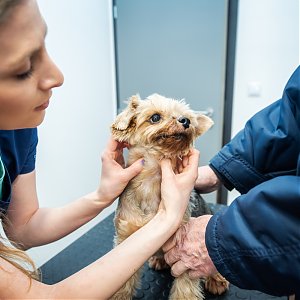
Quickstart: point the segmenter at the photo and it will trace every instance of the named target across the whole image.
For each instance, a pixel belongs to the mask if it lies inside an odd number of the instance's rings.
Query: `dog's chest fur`
[[[131,180],[120,197],[118,210],[121,218],[129,221],[140,227],[144,225],[152,219],[157,212],[161,199],[161,172],[160,161],[164,156],[163,154],[155,151],[155,149],[147,149],[138,146],[130,148],[128,155],[128,165],[140,158],[144,158],[144,167],[140,174]],[[173,156],[171,161],[173,166],[175,166],[177,158]]]

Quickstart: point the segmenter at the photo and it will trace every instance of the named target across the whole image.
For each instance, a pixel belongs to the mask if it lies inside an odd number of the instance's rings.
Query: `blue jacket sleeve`
[[[273,295],[288,295],[300,292],[300,176],[281,176],[263,183],[254,188],[246,194],[239,197],[227,208],[213,216],[208,224],[206,232],[206,243],[209,254],[219,272],[223,275],[233,284],[241,288],[258,290]]]
[[[211,160],[210,165],[228,189],[236,188],[241,194],[228,208],[212,217],[207,227],[206,234],[206,242],[209,254],[221,274],[234,284],[242,288],[259,290],[272,295],[287,295],[300,291],[300,152],[300,70],[299,66],[287,83],[282,98],[253,116],[246,124],[245,128]]]
[[[231,142],[224,146],[222,150],[210,161],[210,165],[228,189],[237,189],[241,194],[246,193],[255,186],[263,182],[278,176],[287,175],[296,175],[297,162],[300,151],[300,68],[298,67],[286,85],[282,98],[253,116],[246,124],[244,129],[233,138]]]

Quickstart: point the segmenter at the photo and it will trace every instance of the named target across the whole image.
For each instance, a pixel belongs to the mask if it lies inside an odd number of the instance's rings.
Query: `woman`
[[[144,162],[140,159],[127,169],[122,168],[123,160],[122,151],[125,146],[111,139],[102,156],[102,172],[99,187],[93,192],[63,207],[54,209],[39,209],[35,183],[35,150],[37,142],[36,128],[43,120],[53,88],[60,86],[63,82],[62,74],[48,56],[45,46],[46,24],[41,16],[35,0],[0,0],[0,115],[1,143],[1,182],[2,192],[0,205],[4,213],[5,230],[8,237],[24,249],[52,242],[68,234],[87,222],[112,203],[124,189],[130,179],[139,173]],[[123,243],[89,266],[59,283],[49,286],[33,279],[32,273],[17,263],[18,260],[31,262],[23,251],[8,247],[1,240],[0,255],[0,298],[91,298],[106,299],[113,295],[131,276],[176,230],[180,224],[189,199],[189,195],[197,176],[198,152],[194,149],[184,162],[183,171],[179,174],[174,174],[168,160],[163,160],[161,164],[162,172],[162,203],[156,216],[145,226],[130,237]]]

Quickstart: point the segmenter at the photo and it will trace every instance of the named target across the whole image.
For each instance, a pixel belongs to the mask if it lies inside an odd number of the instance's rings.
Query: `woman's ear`
[[[129,142],[130,137],[134,131],[136,126],[136,114],[137,106],[138,108],[140,102],[140,98],[139,95],[134,95],[132,96],[131,96],[127,103],[127,107],[118,115],[117,116],[114,122],[111,126],[111,130],[113,138],[120,142]]]
[[[196,132],[197,136],[199,136],[203,134],[212,127],[214,123],[213,120],[205,115],[201,114],[198,114],[197,117],[198,127],[197,125]]]

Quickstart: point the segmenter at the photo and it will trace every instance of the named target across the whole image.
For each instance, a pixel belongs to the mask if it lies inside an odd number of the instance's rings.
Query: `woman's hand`
[[[102,168],[100,185],[97,192],[99,196],[101,203],[105,206],[109,206],[122,192],[130,180],[138,174],[140,173],[143,168],[143,160],[141,159],[134,162],[130,167],[125,168],[125,163],[123,155],[123,149],[127,147],[126,143],[121,143],[111,138],[108,143],[101,157],[102,161]]]
[[[175,173],[172,169],[171,162],[169,159],[163,159],[161,162],[162,177],[161,190],[161,199],[160,210],[165,211],[167,215],[175,219],[179,226],[187,207],[192,189],[193,189],[197,175],[198,166],[199,158],[199,153],[196,149],[192,149],[188,155],[183,159],[181,168],[177,168],[178,172]]]
[[[164,257],[166,261],[171,267],[171,271],[173,276],[177,277],[186,271],[188,271],[189,277],[194,278],[207,277],[216,274],[217,271],[208,253],[205,242],[205,234],[207,225],[212,215],[204,215],[197,218],[191,218],[188,223],[180,227],[174,236],[170,238],[168,242],[163,247],[163,251],[166,252]]]
[[[203,166],[198,168],[198,177],[196,181],[195,188],[198,192],[203,193],[208,193],[212,192],[216,190],[220,187],[222,183],[221,182],[212,169],[208,166]]]

